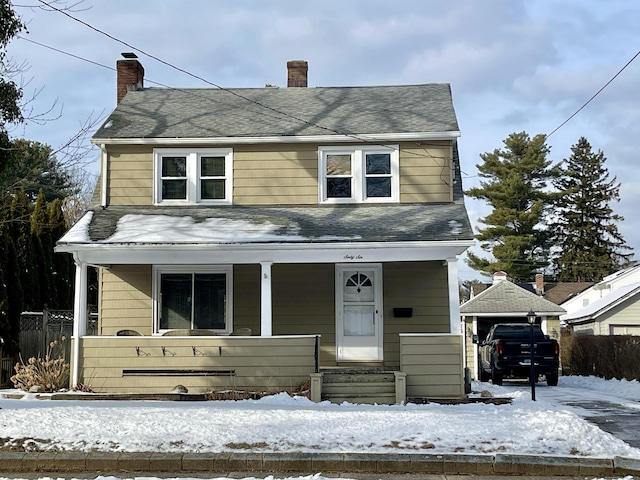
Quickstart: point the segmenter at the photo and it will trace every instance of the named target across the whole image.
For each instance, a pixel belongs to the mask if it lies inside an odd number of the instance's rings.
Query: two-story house
[[[411,396],[452,397],[463,396],[463,369],[456,257],[474,242],[463,200],[457,144],[460,135],[449,84],[307,88],[307,61],[288,61],[288,88],[144,88],[144,68],[130,53],[117,62],[117,107],[91,139],[101,149],[101,171],[95,205],[58,243],[57,251],[73,254],[77,267],[71,385],[83,383],[97,392],[165,392],[180,383],[194,393],[226,388],[286,390],[312,376],[312,394],[317,400],[326,369],[373,367],[397,371],[398,384],[406,381],[406,393],[400,389],[396,399]],[[99,335],[87,337],[87,267],[99,268]]]

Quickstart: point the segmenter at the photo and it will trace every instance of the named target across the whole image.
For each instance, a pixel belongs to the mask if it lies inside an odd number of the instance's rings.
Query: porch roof
[[[58,243],[58,251],[73,251],[73,245],[165,245],[240,245],[295,244],[375,243],[422,242],[462,242],[471,245],[473,234],[462,199],[450,203],[430,204],[274,206],[166,207],[112,206],[90,210]]]

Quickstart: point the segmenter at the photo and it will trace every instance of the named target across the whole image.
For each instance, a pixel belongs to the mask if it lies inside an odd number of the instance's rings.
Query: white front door
[[[338,361],[379,361],[383,360],[382,327],[382,269],[380,265],[336,265],[336,352]]]

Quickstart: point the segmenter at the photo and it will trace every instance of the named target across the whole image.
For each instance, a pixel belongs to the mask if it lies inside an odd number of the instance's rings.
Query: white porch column
[[[450,333],[455,334],[461,333],[460,325],[461,319],[460,313],[458,277],[457,259],[455,257],[452,259],[447,259],[448,275],[449,304],[450,320]]]
[[[260,262],[261,266],[261,336],[266,337],[272,336],[272,291],[271,270],[272,262]]]
[[[73,375],[71,381],[71,386],[76,386],[79,382],[79,374],[80,342],[81,337],[86,335],[87,327],[87,288],[88,284],[87,267],[86,263],[76,261],[75,289],[74,296],[74,321],[73,328],[74,350],[72,369]]]

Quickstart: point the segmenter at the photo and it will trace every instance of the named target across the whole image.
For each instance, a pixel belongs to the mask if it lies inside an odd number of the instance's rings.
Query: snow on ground
[[[60,401],[38,400],[32,393],[17,401],[0,395],[0,449],[107,451],[219,452],[224,451],[247,452],[309,452],[430,453],[508,453],[605,457],[617,455],[640,458],[640,451],[585,421],[571,408],[539,397],[537,402],[532,402],[527,387],[499,387],[486,383],[475,383],[473,388],[490,390],[494,396],[510,396],[513,404],[419,405],[372,406],[348,404],[312,403],[308,399],[280,394],[258,400],[191,402],[127,401]],[[623,398],[640,398],[640,383],[562,377],[559,386],[539,390],[559,392],[564,385],[590,390],[616,391]]]

